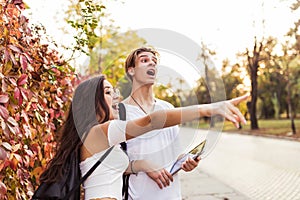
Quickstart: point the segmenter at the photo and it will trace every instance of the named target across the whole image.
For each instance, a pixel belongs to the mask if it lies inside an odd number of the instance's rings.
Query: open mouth
[[[155,70],[153,69],[149,69],[148,71],[147,69],[147,74],[153,76],[155,75]]]

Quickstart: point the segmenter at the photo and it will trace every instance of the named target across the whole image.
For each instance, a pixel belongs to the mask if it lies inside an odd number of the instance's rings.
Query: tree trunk
[[[290,89],[291,87],[290,81],[288,78],[287,90],[288,98],[287,96],[288,109],[289,117],[291,121],[291,125],[292,133],[295,134],[296,134],[296,129],[294,121],[294,116],[292,111],[293,107],[292,108],[291,93]]]
[[[257,95],[257,70],[253,69],[254,67],[251,70],[251,94],[250,111],[249,110],[250,114],[251,129],[254,130],[259,129],[257,119],[256,111]]]
[[[257,93],[258,84],[257,81],[257,75],[259,64],[260,58],[260,54],[262,50],[263,46],[262,42],[258,43],[256,38],[255,38],[253,50],[253,52],[251,53],[247,50],[248,67],[249,67],[251,82],[251,96],[250,109],[249,111],[250,115],[251,129],[254,130],[259,129],[258,124],[256,113]]]
[[[286,109],[286,119],[287,119],[291,118],[288,116],[290,116],[289,111],[289,106],[287,102]],[[288,100],[287,99],[287,101],[288,101]]]

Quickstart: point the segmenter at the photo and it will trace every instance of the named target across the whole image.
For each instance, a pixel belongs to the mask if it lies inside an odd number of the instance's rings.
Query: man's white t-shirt
[[[149,161],[159,167],[169,170],[178,157],[181,149],[179,141],[179,130],[178,126],[174,126],[168,128],[152,131],[136,138],[127,141],[127,152],[130,160],[140,160],[144,159]],[[181,189],[178,174],[173,176],[174,180],[170,185],[161,189],[158,186],[145,172],[140,172],[136,175],[130,175],[129,184],[129,199],[138,200],[154,200],[152,199],[161,200],[181,200]],[[139,107],[127,104],[124,104],[126,108],[126,119],[130,120],[145,116],[145,114]],[[173,108],[173,105],[163,100],[156,99],[154,111]]]

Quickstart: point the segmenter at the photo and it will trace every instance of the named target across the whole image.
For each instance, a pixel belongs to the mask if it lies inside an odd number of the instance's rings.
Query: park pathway
[[[202,191],[199,187],[200,181],[203,181],[202,186],[210,184],[207,190],[211,189],[215,189],[214,194],[211,194],[209,199],[242,199],[265,200],[300,200],[300,142],[279,139],[229,133],[222,133],[215,147],[208,156],[203,159],[196,170],[190,174],[188,173],[181,173],[183,192],[184,199],[201,199],[200,197],[208,194],[207,191]],[[181,128],[181,136],[183,143],[188,144],[196,131],[188,128]],[[202,131],[198,130],[196,134],[203,135]],[[198,196],[191,198],[196,192]]]

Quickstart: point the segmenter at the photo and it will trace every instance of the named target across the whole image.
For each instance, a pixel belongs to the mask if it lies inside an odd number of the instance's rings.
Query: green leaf
[[[4,66],[3,71],[2,71],[4,75],[8,75],[10,72],[12,68],[12,62],[9,60],[8,62],[4,64]]]

